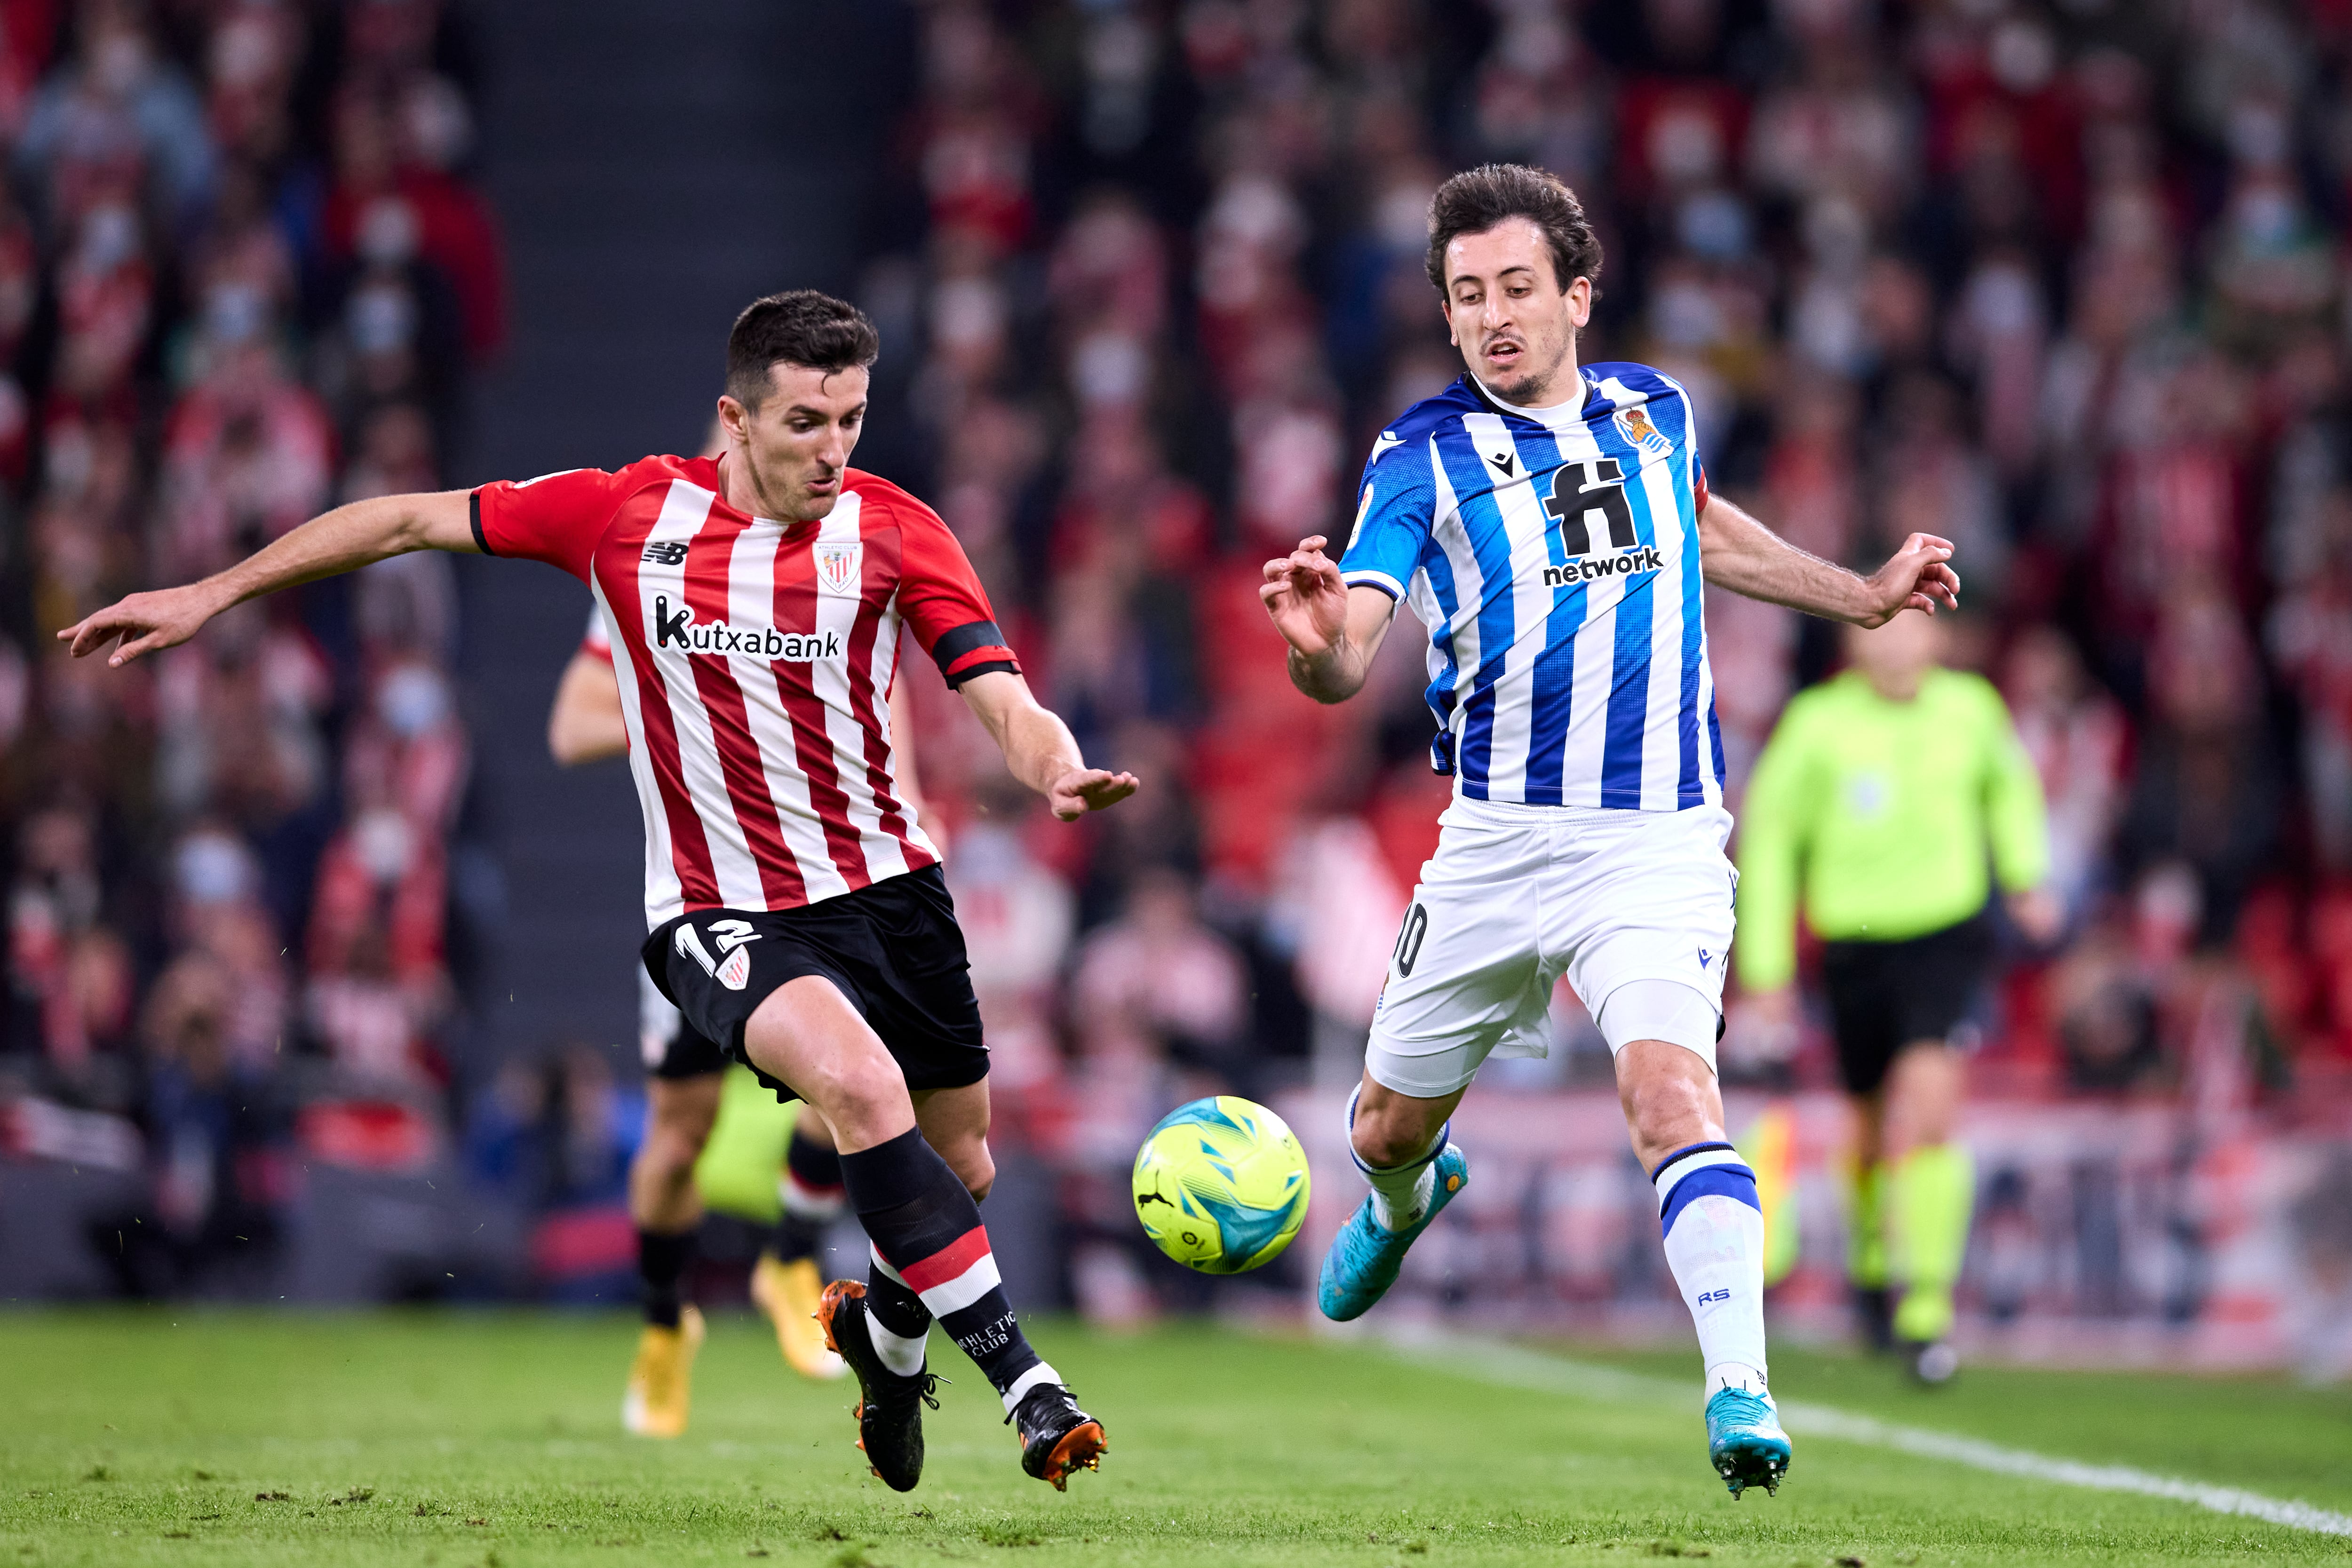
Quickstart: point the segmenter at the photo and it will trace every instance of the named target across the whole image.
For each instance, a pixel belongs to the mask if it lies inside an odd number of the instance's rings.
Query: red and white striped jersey
[[[611,473],[589,468],[480,487],[471,498],[476,542],[484,553],[549,561],[589,583],[603,613],[631,742],[630,761],[646,826],[646,913],[650,928],[688,910],[722,908],[780,911],[820,901],[939,861],[940,854],[897,795],[888,701],[902,621],[953,687],[985,670],[1019,670],[962,549],[936,512],[895,485],[853,468],[828,518],[790,525],[738,512],[721,499],[718,459],[657,456]]]

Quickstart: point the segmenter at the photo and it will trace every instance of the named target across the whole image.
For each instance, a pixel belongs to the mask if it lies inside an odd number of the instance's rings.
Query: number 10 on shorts
[[[1410,977],[1422,950],[1429,921],[1426,908],[1416,901],[1409,909],[1403,920],[1392,955],[1392,966],[1399,979]]]

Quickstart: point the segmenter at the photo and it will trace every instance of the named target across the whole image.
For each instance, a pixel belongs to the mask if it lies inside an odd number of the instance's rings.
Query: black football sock
[[[867,1295],[870,1312],[891,1332],[907,1339],[921,1339],[933,1321],[931,1312],[877,1250],[871,1255]]]
[[[841,1157],[847,1194],[887,1271],[877,1270],[879,1279],[894,1273],[989,1378],[1010,1413],[1029,1390],[1044,1383],[1059,1383],[1058,1374],[1031,1349],[1006,1299],[976,1203],[946,1162],[924,1142],[917,1129],[869,1149]]]
[[[889,1368],[904,1377],[924,1371],[928,1335],[933,1314],[876,1249],[870,1256],[866,1300],[869,1331],[878,1354]]]
[[[780,1183],[781,1211],[772,1243],[776,1258],[787,1263],[816,1256],[826,1230],[846,1207],[840,1156],[832,1149],[805,1137],[796,1125],[786,1150],[784,1168]]]
[[[682,1310],[681,1281],[697,1247],[693,1230],[675,1234],[652,1231],[640,1227],[637,1233],[641,1298],[646,1321],[651,1325],[673,1329],[678,1327]]]

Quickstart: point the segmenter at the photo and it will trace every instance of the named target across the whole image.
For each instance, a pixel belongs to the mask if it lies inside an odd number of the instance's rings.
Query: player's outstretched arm
[[[974,676],[958,689],[1003,751],[1011,772],[1019,782],[1045,796],[1055,816],[1070,822],[1090,811],[1106,809],[1135,793],[1140,783],[1133,774],[1087,767],[1071,731],[1057,716],[1036,702],[1023,676],[1001,668]]]
[[[58,634],[78,658],[119,640],[109,665],[118,667],[146,654],[186,641],[211,617],[252,597],[350,571],[422,548],[476,553],[467,490],[378,497],[337,508],[296,528],[239,563],[196,583],[168,589],[133,594]]]
[[[1933,615],[1939,606],[1957,610],[1961,580],[1948,564],[1954,547],[1948,541],[1924,533],[1913,533],[1897,552],[1868,578],[1794,547],[1749,514],[1718,496],[1711,496],[1698,521],[1705,580],[1747,596],[1867,627],[1879,626],[1907,608]]]
[[[1305,694],[1326,704],[1343,701],[1360,689],[1393,616],[1395,600],[1377,587],[1346,585],[1337,563],[1325,553],[1326,539],[1320,535],[1306,538],[1289,556],[1266,562],[1260,594],[1266,611],[1289,646],[1287,667],[1293,683]]]
[[[562,674],[549,718],[548,741],[551,755],[560,766],[570,767],[627,753],[629,740],[617,679],[610,660],[583,649],[574,654]]]

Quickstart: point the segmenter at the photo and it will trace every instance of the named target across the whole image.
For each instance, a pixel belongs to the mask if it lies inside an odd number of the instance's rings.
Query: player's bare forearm
[[[1294,647],[1287,651],[1287,670],[1292,683],[1301,692],[1320,703],[1334,704],[1349,700],[1361,689],[1368,674],[1368,663],[1360,650],[1342,640],[1311,657]]]
[[[548,739],[551,755],[560,766],[571,767],[627,753],[629,740],[616,677],[610,661],[584,650],[575,654],[561,678],[557,696],[550,714]]]
[[[1131,773],[1088,768],[1068,727],[1057,716],[1036,702],[1022,676],[1000,669],[971,678],[958,689],[998,744],[1014,778],[1045,797],[1056,816],[1066,821],[1118,803],[1134,793],[1139,783]]]
[[[1939,607],[1957,609],[1960,580],[1948,564],[1953,549],[1948,541],[1915,532],[1881,570],[1866,577],[1796,547],[1738,506],[1712,495],[1698,520],[1705,580],[1748,597],[1868,627],[1879,626],[1908,607],[1932,615]]]
[[[109,662],[115,666],[186,640],[211,617],[250,598],[353,570],[398,554],[426,548],[475,552],[467,491],[454,491],[376,498],[342,506],[302,524],[237,564],[194,584],[131,595],[58,634],[77,658],[120,640]]]

